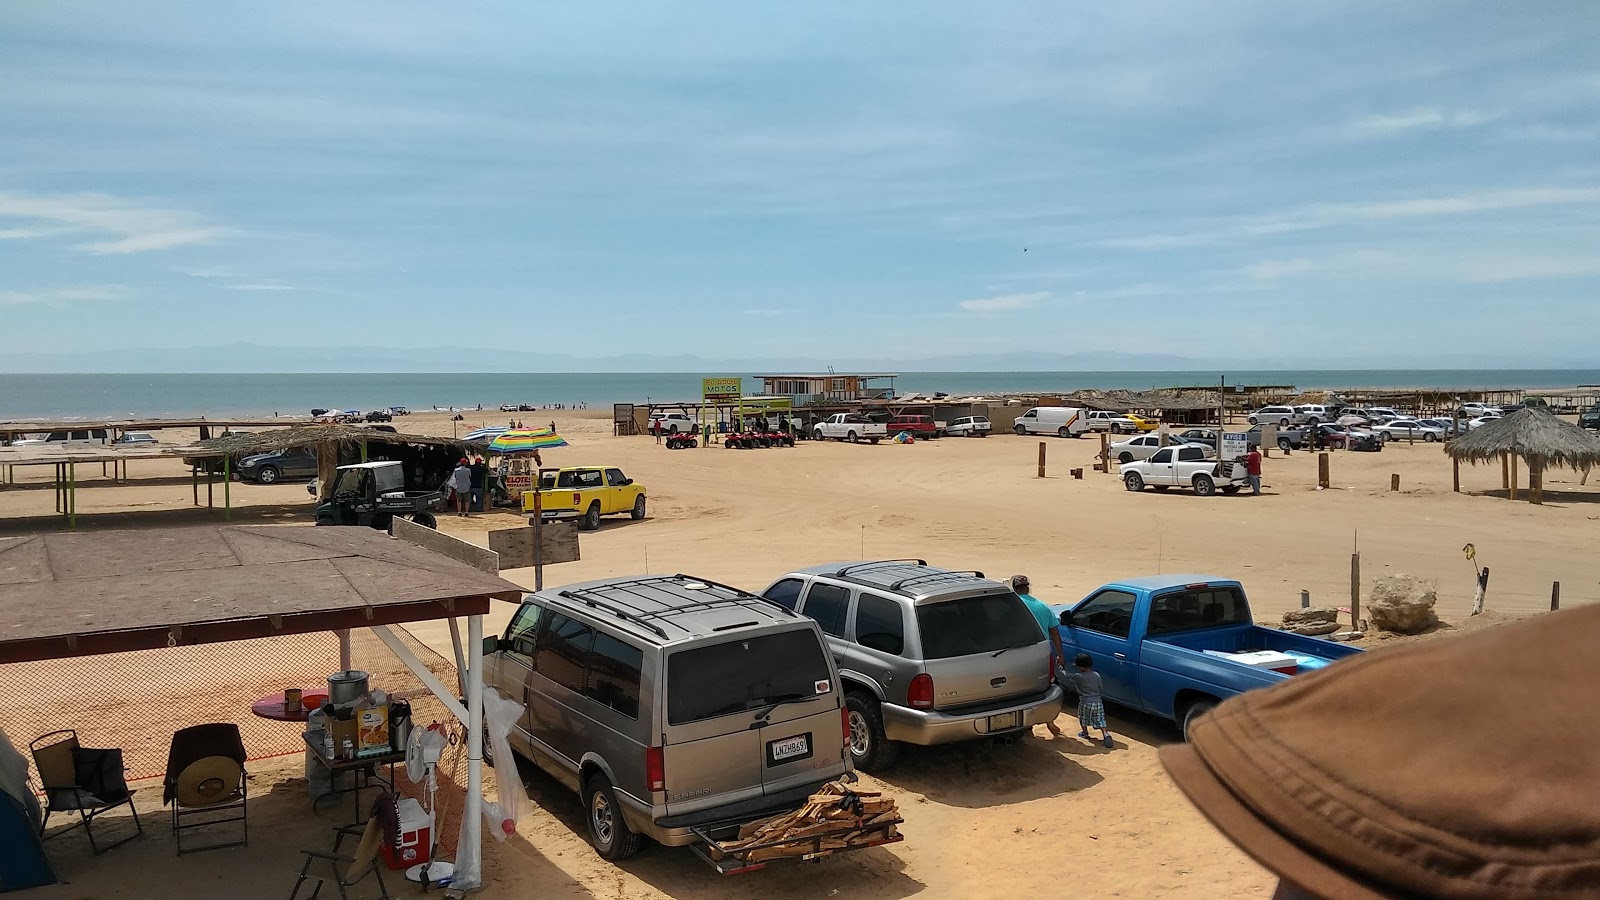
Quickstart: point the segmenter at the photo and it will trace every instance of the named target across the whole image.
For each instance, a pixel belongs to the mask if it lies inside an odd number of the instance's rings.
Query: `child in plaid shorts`
[[[1102,697],[1103,682],[1100,673],[1093,671],[1093,659],[1087,653],[1078,653],[1073,661],[1077,672],[1068,673],[1068,679],[1078,694],[1078,717],[1081,728],[1079,738],[1090,739],[1089,728],[1100,729],[1103,744],[1107,749],[1115,746],[1107,725]]]

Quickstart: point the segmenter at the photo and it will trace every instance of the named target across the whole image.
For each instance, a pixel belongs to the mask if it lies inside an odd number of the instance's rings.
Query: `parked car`
[[[1470,431],[1501,420],[1504,417],[1496,415],[1497,416],[1485,416],[1473,419],[1468,422],[1468,430]]]
[[[518,404],[504,403],[499,406],[499,411],[509,413],[521,411]]]
[[[983,416],[967,416],[954,419],[946,426],[945,431],[947,435],[955,437],[987,437],[991,433],[992,425],[988,418]]]
[[[1372,432],[1364,430],[1331,423],[1324,423],[1317,426],[1315,430],[1321,433],[1323,446],[1366,452],[1382,450],[1382,439]]]
[[[1594,429],[1600,429],[1600,403],[1598,403],[1579,416],[1578,425],[1583,428]]]
[[[1083,415],[1083,420],[1088,431],[1105,431],[1113,434],[1132,433],[1140,431],[1139,423],[1132,418],[1124,414],[1105,410],[1088,410]]]
[[[1446,434],[1444,429],[1426,425],[1415,419],[1396,418],[1376,426],[1372,430],[1384,440],[1423,440],[1429,442],[1436,442],[1442,440]]]
[[[817,440],[830,439],[855,443],[863,439],[874,444],[888,436],[886,426],[880,422],[874,422],[864,416],[857,414],[841,413],[830,416],[813,427],[813,435]]]
[[[1108,450],[1110,457],[1122,464],[1147,459],[1156,453],[1162,446],[1160,435],[1147,434],[1109,445]],[[1179,444],[1180,440],[1173,438],[1167,441],[1169,446]],[[1207,452],[1216,453],[1210,445],[1196,445],[1203,447]]]
[[[1409,417],[1403,412],[1393,408],[1383,407],[1371,407],[1366,410],[1367,418],[1374,424],[1379,424],[1390,420]]]
[[[1458,414],[1464,418],[1474,418],[1481,417],[1487,413],[1500,414],[1500,408],[1479,402],[1468,402],[1461,404],[1458,410]]]
[[[1178,445],[1159,449],[1146,460],[1126,463],[1118,467],[1126,488],[1129,492],[1142,492],[1147,485],[1163,491],[1171,487],[1190,487],[1198,496],[1209,496],[1219,489],[1228,494],[1236,494],[1248,481],[1246,464],[1235,461],[1220,461],[1208,457],[1209,448],[1199,445]]]
[[[1183,443],[1198,444],[1208,447],[1214,452],[1219,452],[1220,433],[1218,429],[1210,428],[1190,428],[1176,435],[1176,440]]]
[[[125,432],[113,442],[118,445],[151,445],[160,443],[159,440],[149,433],[141,432]]]
[[[409,409],[403,406],[392,406],[387,409],[393,417],[409,415],[410,413]]]
[[[1463,435],[1469,431],[1467,420],[1446,418],[1429,418],[1418,420],[1424,425],[1439,428],[1446,437]]]
[[[1238,581],[1202,575],[1166,575],[1125,580],[1102,586],[1074,605],[1055,607],[1060,616],[1059,632],[1065,657],[1087,652],[1103,682],[1104,700],[1178,723],[1186,737],[1195,722],[1225,699],[1242,692],[1272,685],[1293,674],[1323,668],[1335,661],[1361,652],[1358,647],[1256,626],[1243,588]],[[1260,655],[1264,650],[1277,654],[1269,660]]]
[[[383,531],[389,531],[395,518],[403,518],[429,528],[437,527],[436,513],[443,512],[447,505],[446,495],[440,490],[408,490],[404,464],[396,460],[383,460],[337,467],[335,480],[326,500],[318,504],[312,513],[317,526],[367,526]]]
[[[1266,406],[1249,415],[1247,419],[1252,426],[1265,422],[1287,427],[1295,423],[1297,414],[1293,407],[1283,406]]]
[[[927,415],[901,415],[893,418],[886,425],[887,435],[894,436],[904,432],[916,439],[932,439],[940,436],[941,430],[932,417]]]
[[[602,858],[617,862],[638,852],[644,836],[670,848],[701,844],[710,826],[741,823],[799,808],[815,790],[849,772],[842,683],[815,622],[736,588],[682,574],[613,578],[548,589],[529,595],[484,659],[485,681],[507,696],[526,702],[527,713],[510,731],[511,748],[579,795],[591,843]]]
[[[293,448],[274,452],[245,456],[234,465],[234,471],[242,480],[253,481],[263,484],[273,484],[284,478],[313,478],[317,476],[317,455],[309,448]]]
[[[627,477],[619,468],[603,466],[579,466],[575,467],[540,469],[537,495],[541,508],[541,518],[547,520],[576,519],[580,530],[593,531],[599,529],[602,515],[628,514],[633,521],[646,518],[646,488]],[[522,497],[524,513],[534,513],[535,491],[524,491]]]
[[[388,410],[374,410],[367,412],[364,418],[367,423],[384,423],[392,421],[393,416]]]
[[[1313,426],[1336,418],[1327,406],[1312,404],[1293,406],[1296,415],[1294,423],[1309,426]]]
[[[662,434],[688,433],[697,433],[699,429],[696,421],[684,412],[680,411],[655,413],[649,420],[649,429],[652,433],[659,430]]]
[[[1053,684],[1054,650],[1038,623],[1009,585],[984,578],[981,573],[945,571],[919,559],[827,564],[788,573],[762,592],[773,603],[817,620],[838,665],[849,716],[849,751],[856,768],[880,771],[892,764],[902,744],[934,745],[1024,734],[1034,725],[1054,721],[1061,709],[1061,689]]]
[[[1281,450],[1302,449],[1305,436],[1304,431],[1298,428],[1280,427],[1277,431],[1276,446]],[[1262,429],[1260,425],[1254,425],[1246,431],[1248,444],[1252,447],[1259,447],[1261,443],[1261,433]]]
[[[1141,416],[1132,413],[1128,413],[1123,416],[1133,423],[1137,431],[1142,432],[1148,432],[1155,431],[1160,428],[1161,424],[1160,420]]]
[[[1017,435],[1036,434],[1052,434],[1062,437],[1077,437],[1089,430],[1084,415],[1084,409],[1070,407],[1033,407],[1013,421],[1013,430]]]
[[[108,431],[104,428],[59,430],[46,433],[39,436],[14,441],[12,446],[33,446],[64,447],[101,446],[109,444]]]

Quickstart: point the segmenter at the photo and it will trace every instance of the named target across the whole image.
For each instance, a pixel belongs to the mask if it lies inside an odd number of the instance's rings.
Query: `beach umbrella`
[[[487,441],[510,430],[507,426],[488,426],[473,431],[465,435],[462,439],[470,442]]]
[[[554,431],[547,429],[509,429],[494,437],[489,444],[489,450],[496,453],[509,454],[534,451],[569,446],[567,442]]]

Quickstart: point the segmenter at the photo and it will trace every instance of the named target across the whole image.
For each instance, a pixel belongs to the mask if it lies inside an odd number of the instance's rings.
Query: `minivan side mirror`
[[[482,651],[484,656],[492,655],[498,652],[500,648],[500,638],[497,636],[488,636],[483,639],[482,646]]]

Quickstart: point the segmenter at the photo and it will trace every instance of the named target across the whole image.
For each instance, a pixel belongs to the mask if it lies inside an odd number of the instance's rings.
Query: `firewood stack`
[[[753,846],[746,859],[752,862],[844,849],[869,843],[880,843],[897,835],[896,826],[902,822],[894,800],[875,792],[855,791],[840,780],[826,785],[797,810],[747,823],[740,828],[738,839],[722,844],[720,849],[731,854]],[[782,842],[773,847],[760,845]]]

